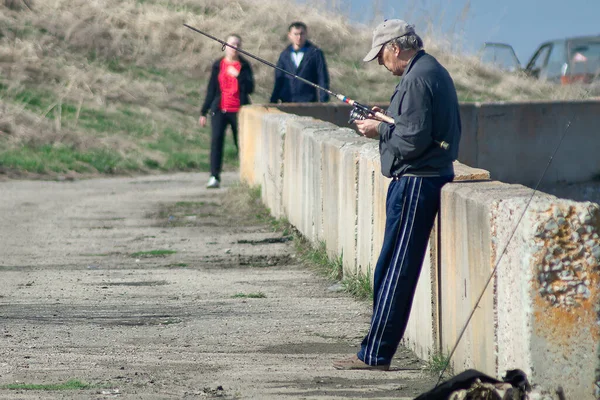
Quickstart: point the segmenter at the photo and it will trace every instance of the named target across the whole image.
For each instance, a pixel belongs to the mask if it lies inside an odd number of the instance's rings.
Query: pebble
[[[593,257],[594,257],[599,260],[600,260],[600,245],[597,245],[593,247],[591,251]]]

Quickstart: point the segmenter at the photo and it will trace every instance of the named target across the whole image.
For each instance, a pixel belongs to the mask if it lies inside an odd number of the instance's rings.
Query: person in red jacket
[[[231,126],[234,142],[237,150],[238,119],[237,115],[241,106],[250,103],[249,95],[254,91],[254,80],[251,67],[247,60],[241,56],[235,48],[225,46],[225,56],[215,61],[213,65],[205,99],[201,109],[199,120],[200,126],[204,127],[207,122],[207,115],[210,110],[211,117],[211,144],[210,161],[211,175],[207,184],[207,188],[218,188],[220,184],[220,175],[222,167],[222,163],[225,134],[227,126]],[[241,37],[236,34],[230,34],[227,39],[228,44],[237,48],[241,48]]]

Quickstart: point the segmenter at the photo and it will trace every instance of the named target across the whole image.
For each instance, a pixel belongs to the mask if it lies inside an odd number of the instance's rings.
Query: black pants
[[[216,111],[211,119],[212,136],[211,137],[211,152],[210,157],[211,175],[220,180],[220,175],[222,167],[224,145],[226,129],[228,124],[230,125],[232,129],[234,142],[236,149],[238,149],[238,125],[237,112],[226,112]]]

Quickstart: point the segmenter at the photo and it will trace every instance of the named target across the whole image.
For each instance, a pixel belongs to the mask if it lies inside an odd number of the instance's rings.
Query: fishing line
[[[515,226],[510,234],[509,238],[496,263],[490,275],[485,284],[483,289],[476,302],[475,305],[461,331],[458,338],[449,355],[446,363],[439,377],[434,389],[440,385],[441,381],[460,342],[467,328],[485,293],[497,271],[498,267],[510,244],[518,227],[537,192],[539,187],[545,176],[567,133],[575,116],[575,113],[568,123],[561,136],[558,144],[555,148],[548,162],[545,167],[541,176],[535,186],[531,195],[528,200],[524,209],[519,217]]]

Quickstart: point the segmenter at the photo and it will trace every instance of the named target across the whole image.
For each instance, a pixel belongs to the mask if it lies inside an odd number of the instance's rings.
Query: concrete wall
[[[600,101],[586,101],[584,102],[543,102],[492,104],[480,104],[477,119],[477,162],[474,166],[490,170],[493,179],[509,183],[519,183],[532,187],[541,177],[543,171],[564,134],[564,138],[544,179],[546,183],[587,181],[600,174],[600,158],[597,154],[600,144]]]
[[[600,145],[600,101],[584,101],[499,103],[461,103],[462,137],[458,161],[466,165],[490,171],[492,179],[508,183],[517,183],[532,187],[538,182],[547,164],[564,135],[564,139],[544,179],[543,184],[587,181],[600,176],[600,157],[596,156]],[[348,127],[348,118],[351,107],[342,103],[318,104],[285,104],[277,105],[278,109],[287,113],[313,117],[344,127]]]
[[[529,188],[489,180],[489,172],[455,163],[456,179],[442,190],[442,206],[429,245],[404,342],[426,360],[433,352],[447,353],[456,342],[471,313],[475,311],[452,360],[456,372],[470,367],[500,377],[507,369],[519,368],[527,372],[533,382],[550,388],[563,387],[568,398],[596,399],[596,383],[600,381],[599,327],[600,299],[598,292],[600,277],[600,205],[593,203],[578,203],[539,193],[534,198]],[[241,178],[251,184],[261,183],[264,200],[277,216],[284,216],[311,241],[325,244],[330,258],[336,258],[343,254],[344,274],[372,273],[380,250],[385,220],[385,198],[389,180],[381,176],[377,142],[359,137],[350,130],[310,118],[279,114],[255,106],[242,108],[241,117],[254,122],[245,124],[241,136],[255,138],[246,149],[242,141],[241,158],[254,161],[241,163]],[[466,156],[476,154],[481,147],[467,127],[478,125],[476,115],[482,107],[469,108],[471,118],[464,118],[467,144],[460,152]],[[491,275],[497,265],[497,275]]]
[[[522,186],[491,182],[449,184],[443,189],[441,213],[441,294],[441,343],[444,350],[454,345],[493,270],[497,265],[497,272],[480,302],[453,358],[455,370],[474,368],[499,376],[507,370],[518,368],[524,370],[534,382],[564,388],[567,398],[588,399],[596,398],[599,332],[598,261],[600,257],[598,234],[600,227],[600,207],[594,203],[578,203],[539,193],[532,199],[532,190]]]
[[[252,107],[245,107],[243,111],[239,115],[239,129],[238,136],[240,151],[239,155],[240,161],[240,165],[241,179],[251,185],[258,185],[262,183],[257,176],[260,176],[262,172],[262,164],[261,159],[262,145],[261,141],[263,136],[256,133],[262,131],[262,118],[267,113],[281,113],[275,108],[270,108],[262,106],[254,106]]]

